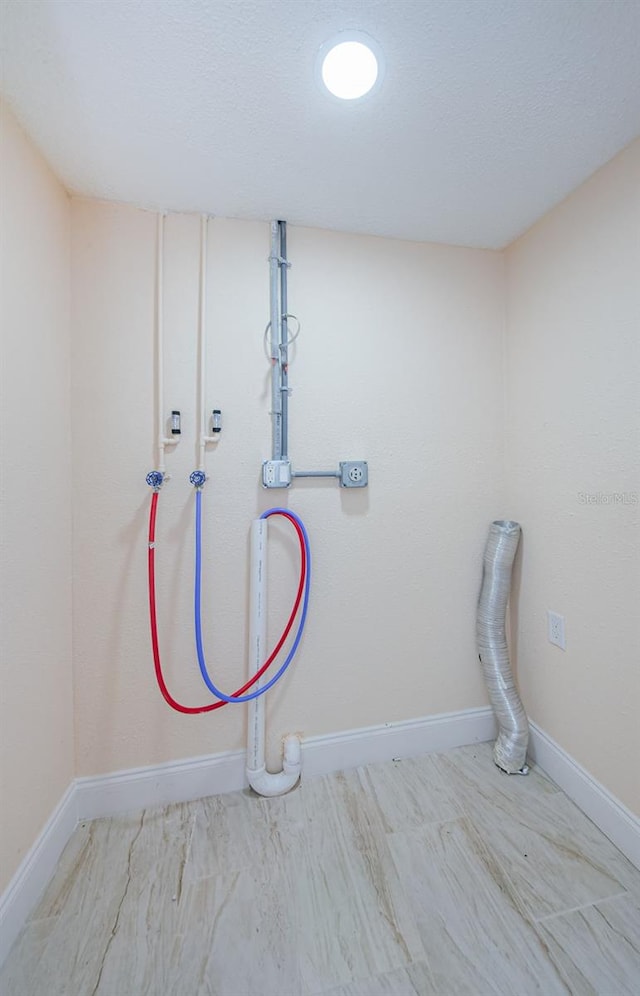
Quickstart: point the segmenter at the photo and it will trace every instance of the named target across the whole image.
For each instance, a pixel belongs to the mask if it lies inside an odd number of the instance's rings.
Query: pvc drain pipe
[[[496,765],[508,773],[528,774],[526,756],[529,734],[527,717],[514,682],[506,637],[506,609],[509,596],[513,563],[522,529],[518,522],[498,520],[491,524],[484,554],[482,583],[478,607],[476,633],[478,651],[485,681],[499,730],[493,753]]]
[[[301,771],[301,742],[299,737],[292,734],[285,737],[283,765],[281,772],[272,773],[267,771],[265,757],[266,717],[264,695],[249,702],[246,775],[251,787],[261,796],[276,796],[288,792],[298,781]],[[249,663],[250,677],[259,669],[264,658],[267,644],[267,564],[266,560],[268,519],[258,519],[252,523],[251,534],[250,613],[249,646]]]

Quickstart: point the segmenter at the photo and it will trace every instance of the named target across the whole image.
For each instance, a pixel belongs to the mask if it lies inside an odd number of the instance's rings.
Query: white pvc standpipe
[[[484,552],[483,577],[478,607],[476,632],[478,651],[487,688],[499,729],[498,737],[494,746],[495,764],[508,773],[527,774],[526,756],[529,734],[527,717],[516,687],[511,668],[506,637],[506,610],[510,592],[512,568],[521,533],[519,522],[501,521],[492,522]]]
[[[197,402],[197,410],[201,411],[202,424],[199,440],[199,456],[197,469],[204,472],[205,454],[206,445],[219,442],[219,434],[209,435],[207,431],[209,417],[206,405],[206,318],[207,262],[208,215],[201,215],[200,257],[200,282],[198,328],[199,360],[199,396]]]
[[[156,337],[156,393],[158,408],[157,444],[158,454],[158,470],[165,476],[165,449],[167,445],[176,445],[179,439],[175,437],[167,437],[165,431],[164,384],[164,303],[163,291],[164,287],[164,232],[165,214],[161,212],[157,217],[156,260],[156,321],[155,325]]]
[[[301,739],[295,735],[285,736],[283,767],[279,773],[267,772],[265,756],[266,722],[264,696],[249,701],[246,774],[250,785],[258,794],[265,796],[276,796],[288,792],[298,781],[301,771]],[[256,673],[265,661],[267,652],[267,561],[266,557],[267,543],[267,519],[254,520],[251,529],[249,663],[250,676]]]

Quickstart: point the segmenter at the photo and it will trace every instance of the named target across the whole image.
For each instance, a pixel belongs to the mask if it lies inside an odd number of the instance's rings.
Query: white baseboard
[[[79,819],[93,819],[137,809],[156,807],[242,789],[248,786],[245,774],[245,751],[230,751],[222,753],[75,780],[77,811]],[[339,770],[399,757],[409,757],[491,739],[495,731],[495,722],[490,708],[484,707],[319,736],[304,738],[302,754],[302,778],[308,778]]]
[[[640,819],[630,811],[536,724],[530,721],[530,736],[529,756],[540,767],[618,848],[640,870]]]
[[[75,783],[77,818],[83,820],[118,815],[128,811],[145,809],[198,799],[241,789],[248,784],[245,779],[245,751],[229,751],[213,755],[180,760],[158,765],[131,769],[99,776],[78,778]]]
[[[0,962],[1,966],[23,925],[40,898],[77,823],[77,815],[75,803],[75,784],[71,783],[49,818],[37,840],[21,863],[8,886],[0,898]]]
[[[358,729],[335,734],[305,738],[303,745],[303,777],[313,777],[331,772],[399,758],[406,758],[486,741],[495,736],[496,723],[490,706]]]

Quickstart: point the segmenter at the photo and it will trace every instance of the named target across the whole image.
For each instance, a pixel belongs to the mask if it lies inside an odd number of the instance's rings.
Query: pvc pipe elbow
[[[265,767],[256,771],[247,768],[247,778],[252,789],[258,794],[265,797],[273,797],[285,794],[292,789],[299,779],[300,771],[292,772],[288,773],[283,771],[278,773],[268,773]]]
[[[276,773],[267,772],[265,764],[257,769],[246,768],[247,779],[251,787],[257,794],[267,797],[273,797],[284,794],[292,789],[300,778],[301,770],[301,745],[300,738],[294,735],[288,735],[284,742],[284,752],[283,767],[281,771]]]

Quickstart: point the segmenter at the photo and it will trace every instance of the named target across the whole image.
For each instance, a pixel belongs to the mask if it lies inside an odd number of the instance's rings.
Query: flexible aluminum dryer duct
[[[482,583],[478,607],[476,632],[478,652],[485,680],[499,730],[494,749],[495,764],[508,773],[527,774],[526,756],[529,736],[528,720],[516,687],[511,669],[505,629],[506,609],[510,591],[512,568],[522,529],[518,522],[499,520],[491,524],[484,554]]]

